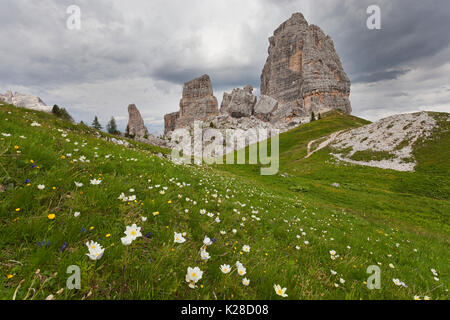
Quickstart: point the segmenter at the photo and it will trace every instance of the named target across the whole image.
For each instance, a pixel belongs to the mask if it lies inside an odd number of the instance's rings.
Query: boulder
[[[278,101],[273,98],[269,96],[263,95],[261,95],[258,100],[254,108],[254,116],[259,119],[265,121],[269,121],[272,113],[278,106]]]
[[[221,113],[226,113],[235,118],[245,117],[249,117],[253,115],[254,109],[257,99],[252,93],[254,88],[248,84],[246,87],[233,89],[232,94],[224,93],[224,97],[222,101],[221,109]]]

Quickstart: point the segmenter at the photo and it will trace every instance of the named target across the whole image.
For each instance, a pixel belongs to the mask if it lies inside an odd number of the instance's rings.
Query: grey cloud
[[[405,74],[411,70],[392,70],[390,71],[383,71],[375,72],[370,74],[366,74],[360,75],[353,79],[352,83],[367,83],[376,82],[384,80],[391,80],[396,79],[400,76]]]
[[[448,89],[436,90],[450,83],[449,75],[439,71],[450,62],[450,2],[446,0],[427,2],[420,0],[326,0],[296,1],[282,0],[243,1],[233,0],[226,1],[200,0],[185,1],[139,0],[126,1],[50,0],[33,1],[23,0],[3,0],[0,15],[0,92],[10,89],[38,95],[48,103],[66,106],[76,119],[90,122],[95,113],[104,116],[106,121],[113,115],[126,119],[126,106],[134,101],[146,117],[161,121],[164,113],[177,110],[183,83],[205,73],[211,76],[215,93],[220,102],[222,92],[248,83],[259,89],[261,71],[267,56],[268,38],[276,28],[294,12],[301,11],[310,23],[320,26],[333,40],[344,67],[353,84],[351,97],[354,114],[373,118],[391,112],[422,108],[425,104],[442,109],[449,108]],[[65,27],[66,9],[71,3],[82,7],[82,30],[74,32]],[[366,28],[366,7],[377,3],[381,8],[383,30],[371,31]],[[150,130],[159,126],[151,121]],[[427,99],[412,100],[416,95]],[[124,126],[125,120],[120,120],[120,125]]]

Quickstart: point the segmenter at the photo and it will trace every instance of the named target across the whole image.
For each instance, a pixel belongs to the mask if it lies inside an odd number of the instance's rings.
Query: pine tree
[[[107,132],[111,134],[117,134],[120,132],[117,129],[117,125],[115,120],[113,116],[110,121],[108,123],[106,127]]]
[[[92,123],[92,127],[98,130],[101,130],[102,128],[101,124],[99,123],[98,118],[96,115]]]
[[[52,113],[56,115],[58,117],[62,119],[67,119],[65,120],[73,121],[73,119],[70,115],[65,108],[61,108],[57,105],[54,105],[52,109]]]
[[[320,112],[318,115],[318,120],[322,119]]]
[[[315,117],[314,111],[313,113],[312,111],[311,118],[311,122],[316,120]]]

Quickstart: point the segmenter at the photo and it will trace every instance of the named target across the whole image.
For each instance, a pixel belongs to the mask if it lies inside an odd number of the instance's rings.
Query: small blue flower
[[[86,228],[82,228],[82,230],[81,230],[83,233],[86,232]]]
[[[146,238],[150,238],[152,235],[152,233],[150,232],[145,235]]]
[[[68,242],[64,242],[64,243],[60,249],[61,252],[64,252],[67,247],[68,244],[66,243]]]
[[[28,183],[32,182],[28,179],[26,179],[24,183],[28,184]]]

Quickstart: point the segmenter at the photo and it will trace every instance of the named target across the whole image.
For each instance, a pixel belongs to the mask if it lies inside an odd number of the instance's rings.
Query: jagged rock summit
[[[339,58],[335,50],[333,41],[329,36],[325,35],[321,29],[314,25],[309,25],[301,13],[294,13],[290,18],[279,26],[274,32],[273,36],[269,38],[269,54],[261,75],[261,94],[272,97],[279,102],[278,113],[274,115],[279,118],[323,112],[333,109],[339,109],[347,113],[351,113],[351,107],[349,99],[350,89],[350,81],[343,69]]]
[[[139,139],[140,138],[146,138],[150,135],[145,125],[142,117],[140,113],[135,104],[130,104],[128,107],[129,119],[126,132],[128,135]]]
[[[180,111],[165,115],[165,135],[170,137],[170,132],[178,128],[191,127],[194,120],[201,120],[226,127],[228,122],[230,126],[235,125],[237,119],[252,118],[247,120],[237,121],[241,125],[255,125],[259,127],[272,127],[284,130],[295,127],[309,120],[312,112],[316,114],[323,113],[333,109],[338,109],[346,113],[351,113],[350,96],[350,81],[343,69],[341,62],[335,50],[333,42],[320,28],[314,25],[309,25],[301,13],[295,13],[277,28],[269,39],[268,57],[261,75],[261,94],[259,98],[253,95],[253,88],[249,85],[243,88],[233,89],[231,93],[224,93],[219,115],[209,75],[205,75],[184,84],[183,96],[180,102]]]
[[[179,111],[165,115],[164,119],[165,123],[165,134],[166,134],[178,128],[188,127],[190,125],[196,120],[205,120],[209,117],[219,114],[218,107],[218,103],[216,98],[213,94],[213,89],[209,75],[205,74],[201,76],[185,83],[183,89],[182,97],[179,106]]]
[[[15,106],[33,110],[48,112],[52,112],[52,107],[45,104],[39,97],[20,93],[15,91],[14,95],[11,91],[7,91],[4,95],[0,94],[0,101],[6,103],[11,104]]]

